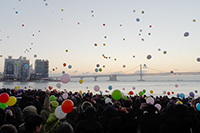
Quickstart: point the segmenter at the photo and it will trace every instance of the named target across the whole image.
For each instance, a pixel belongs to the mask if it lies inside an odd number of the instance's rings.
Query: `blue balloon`
[[[138,18],[136,18],[136,21],[139,22],[141,20]]]
[[[73,67],[70,65],[67,67],[70,69]]]
[[[196,95],[192,92],[190,92],[189,95],[194,98],[194,95]]]
[[[97,69],[96,67],[95,72],[98,72],[98,68]]]
[[[101,90],[100,92],[101,96],[103,93]]]
[[[112,90],[112,86],[109,86],[108,89],[111,90]]]
[[[180,96],[178,97],[184,98],[186,96],[182,93],[178,95]]]
[[[200,104],[198,102],[196,105],[196,108],[199,112],[200,110]]]
[[[62,74],[65,74],[65,71],[62,71]]]

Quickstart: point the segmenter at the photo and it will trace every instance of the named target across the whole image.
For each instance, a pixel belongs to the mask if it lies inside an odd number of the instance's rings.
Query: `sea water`
[[[176,96],[178,95],[176,94],[184,93],[186,97],[189,96],[189,93],[192,92],[195,94],[195,97],[200,97],[200,76],[198,75],[194,75],[192,76],[176,76],[170,77],[156,76],[143,77],[143,81],[137,81],[141,78],[139,77],[117,77],[117,81],[109,81],[109,78],[101,77],[97,78],[97,82],[96,80],[95,82],[93,78],[83,78],[83,82],[81,85],[79,82],[80,78],[71,78],[70,82],[65,84],[60,81],[56,81],[50,82],[46,81],[30,82],[19,82],[15,81],[13,82],[9,81],[5,82],[0,82],[0,88],[9,88],[13,89],[16,87],[19,89],[40,89],[44,90],[49,89],[49,86],[54,87],[52,88],[61,91],[68,90],[66,91],[79,92],[79,91],[86,92],[91,92],[94,94],[100,94],[100,92],[101,91],[103,94],[112,94],[112,91],[116,89],[120,90],[122,92],[126,95],[127,95],[129,91],[133,91],[134,95],[138,94],[141,91],[146,90],[146,95],[161,96],[168,95],[163,93],[165,91],[170,93],[169,97]],[[100,87],[100,91],[98,91],[97,93],[94,89],[94,85],[98,85]],[[59,89],[57,86],[58,82],[59,84],[60,82],[61,86]],[[110,86],[112,86],[112,90],[107,89]],[[152,92],[154,93],[150,93],[150,91]],[[194,92],[197,91],[197,93]],[[171,93],[174,92],[174,94]]]

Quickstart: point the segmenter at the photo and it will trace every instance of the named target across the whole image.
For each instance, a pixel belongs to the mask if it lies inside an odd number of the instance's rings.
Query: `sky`
[[[40,59],[49,60],[49,70],[50,74],[61,74],[63,71],[71,75],[89,74],[134,73],[138,71],[140,64],[145,65],[144,71],[149,72],[193,72],[200,71],[200,64],[197,60],[200,56],[200,15],[199,0],[133,0],[0,0],[0,7],[0,72],[4,72],[4,60],[9,56],[13,56],[13,58],[26,57],[34,67],[34,63],[36,59]],[[101,68],[101,72],[95,72],[95,68]],[[64,68],[63,63],[67,63]],[[67,67],[71,64],[71,68]]]

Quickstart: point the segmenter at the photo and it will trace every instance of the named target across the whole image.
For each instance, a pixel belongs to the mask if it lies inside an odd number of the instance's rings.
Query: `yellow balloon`
[[[153,94],[153,90],[150,90],[150,93]]]
[[[0,76],[1,79],[3,77],[1,76]]]
[[[82,84],[83,82],[83,80],[79,80],[79,83]]]
[[[6,104],[9,106],[11,106],[15,105],[15,104],[17,101],[15,97],[14,96],[10,96],[12,97],[9,97],[9,99]]]
[[[17,85],[16,87],[15,85],[15,89],[18,89]]]
[[[145,97],[145,101],[147,98],[148,97]]]
[[[20,86],[17,87],[20,88]]]

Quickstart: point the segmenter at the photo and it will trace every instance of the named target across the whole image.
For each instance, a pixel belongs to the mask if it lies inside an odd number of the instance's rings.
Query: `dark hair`
[[[39,115],[37,114],[32,114],[26,119],[25,123],[25,127],[26,131],[27,131],[31,132],[35,130],[36,127],[42,125],[40,124],[44,124],[43,118]]]
[[[73,128],[68,122],[65,122],[61,124],[56,128],[55,133],[74,133],[74,129]]]
[[[11,124],[5,124],[1,126],[0,129],[0,133],[17,133],[18,132],[15,126]]]

